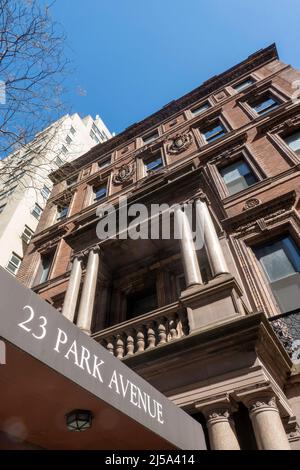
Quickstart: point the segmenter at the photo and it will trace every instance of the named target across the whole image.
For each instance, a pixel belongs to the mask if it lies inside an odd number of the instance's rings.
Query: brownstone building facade
[[[93,149],[70,165],[66,165],[51,175],[55,185],[18,275],[19,279],[53,305],[72,321],[204,425],[209,448],[217,449],[300,449],[300,369],[298,365],[300,336],[300,221],[299,217],[300,147],[300,104],[297,97],[300,72],[280,61],[273,45],[257,52],[229,70],[212,78],[188,94],[170,103],[154,114]],[[205,220],[204,245],[196,250],[191,233],[192,228],[180,209],[169,216],[182,222],[183,234],[181,240],[172,236],[167,240],[158,235],[143,239],[119,237],[100,240],[96,232],[99,216],[98,210],[111,203],[121,213],[120,197],[127,197],[129,222],[133,220],[132,205],[138,203],[150,208],[151,204],[176,204],[191,203],[193,210]]]

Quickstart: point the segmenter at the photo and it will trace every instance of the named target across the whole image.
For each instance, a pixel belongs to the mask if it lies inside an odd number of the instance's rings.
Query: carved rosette
[[[246,201],[244,205],[243,210],[247,210],[252,208],[260,204],[260,200],[256,198],[251,198]]]
[[[118,170],[118,172],[114,174],[113,179],[113,183],[117,185],[122,184],[132,179],[135,170],[135,166],[133,162],[132,164],[127,163],[121,166]]]
[[[183,132],[185,133],[180,133],[176,134],[176,136],[169,140],[169,142],[167,146],[167,152],[170,154],[177,154],[182,152],[188,149],[192,143],[192,136],[190,132]]]

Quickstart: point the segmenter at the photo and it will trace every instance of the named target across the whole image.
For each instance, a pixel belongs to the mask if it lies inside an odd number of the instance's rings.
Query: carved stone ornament
[[[211,420],[215,419],[224,418],[228,419],[230,418],[230,414],[228,410],[224,410],[224,409],[222,410],[217,410],[212,412],[208,415],[208,419]]]
[[[250,402],[250,404],[249,408],[250,412],[253,412],[261,410],[263,408],[272,408],[277,410],[277,407],[275,395],[270,397],[261,397]]]
[[[122,184],[127,181],[129,181],[132,177],[134,173],[135,168],[134,164],[123,164],[118,170],[118,171],[113,177],[113,183],[116,184]]]
[[[252,199],[248,199],[245,203],[243,209],[244,210],[250,209],[260,204],[260,200],[256,198],[250,198]]]
[[[189,148],[192,143],[192,137],[190,133],[189,132],[179,133],[169,141],[170,142],[167,146],[167,152],[170,154],[177,154],[182,152]]]

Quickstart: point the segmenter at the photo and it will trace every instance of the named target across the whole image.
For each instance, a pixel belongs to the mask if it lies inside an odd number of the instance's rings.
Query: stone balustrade
[[[93,334],[93,338],[106,348],[110,352],[120,359],[155,348],[180,338],[188,334],[188,323],[186,311],[178,303],[174,303],[151,312],[121,323],[105,329],[100,332]]]

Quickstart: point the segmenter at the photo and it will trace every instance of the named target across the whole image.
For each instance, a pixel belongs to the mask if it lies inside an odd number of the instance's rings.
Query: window
[[[62,149],[62,153],[64,154],[67,154],[68,153],[68,149],[63,145],[61,151]]]
[[[290,235],[285,235],[275,240],[255,248],[254,251],[265,273],[273,293],[277,301],[282,313],[288,312],[299,308],[300,288],[300,250]]]
[[[215,123],[211,126],[205,129],[202,133],[207,143],[210,143],[220,138],[225,135],[227,131],[221,122],[216,122],[218,123]]]
[[[29,243],[34,233],[26,224],[23,232],[21,236],[22,240],[25,241],[26,244],[30,244]]]
[[[102,169],[110,165],[111,163],[111,156],[107,158],[98,162],[98,166],[101,170]]]
[[[90,135],[92,138],[96,143],[100,143],[100,141],[94,132],[91,130],[90,133]]]
[[[72,140],[70,136],[68,135],[67,134],[66,139],[67,144],[71,144],[72,142]]]
[[[155,171],[162,167],[163,165],[163,161],[161,155],[156,155],[156,156],[146,159],[144,162],[146,173],[148,173],[151,171]]]
[[[13,187],[6,191],[0,194],[0,200],[10,196],[12,193],[13,195],[14,190],[18,187],[16,186]]]
[[[101,132],[100,131],[94,123],[92,125],[92,129],[96,134],[100,134],[101,136]]]
[[[40,270],[39,283],[42,283],[48,280],[50,272],[52,262],[53,258],[53,254],[48,254],[46,255],[42,255],[41,260]]]
[[[299,156],[300,154],[300,131],[297,131],[292,134],[284,138],[285,143],[290,147],[290,149],[297,153]]]
[[[241,159],[233,163],[220,169],[220,173],[227,187],[229,194],[232,195],[256,183],[257,179],[256,175],[254,174],[249,166],[244,160]]]
[[[107,193],[107,186],[105,185],[100,185],[102,186],[95,187],[94,190],[95,197],[94,198],[95,201],[98,201],[106,197]]]
[[[63,160],[58,156],[57,156],[55,161],[57,166],[59,167],[63,165]]]
[[[150,143],[155,140],[159,137],[159,134],[157,130],[147,135],[142,137],[144,144],[146,144]]]
[[[16,275],[20,266],[22,259],[21,257],[14,253],[13,252],[6,268],[9,272],[15,275]]]
[[[2,213],[6,205],[7,204],[4,204],[0,205],[0,215]]]
[[[42,208],[36,203],[31,213],[32,213],[33,216],[38,220],[39,220],[42,213]]]
[[[76,175],[66,180],[66,184],[68,188],[69,187],[73,185],[77,182],[78,178],[78,175]]]
[[[71,125],[70,131],[73,136],[76,132],[75,128],[72,126]]]
[[[262,115],[266,114],[270,112],[279,106],[279,102],[277,100],[270,96],[265,96],[251,104],[252,107],[258,115]]]
[[[233,85],[233,88],[238,92],[240,92],[247,88],[255,82],[256,81],[252,78],[250,77],[242,81],[235,85]]]
[[[41,191],[41,196],[42,194],[43,198],[47,200],[49,197],[51,192],[49,188],[45,185],[44,185]]]
[[[205,103],[191,110],[192,114],[195,116],[196,116],[204,112],[211,107],[210,103],[208,102]]]
[[[68,212],[69,208],[68,206],[57,206],[57,216],[56,220],[59,221],[67,217]]]

